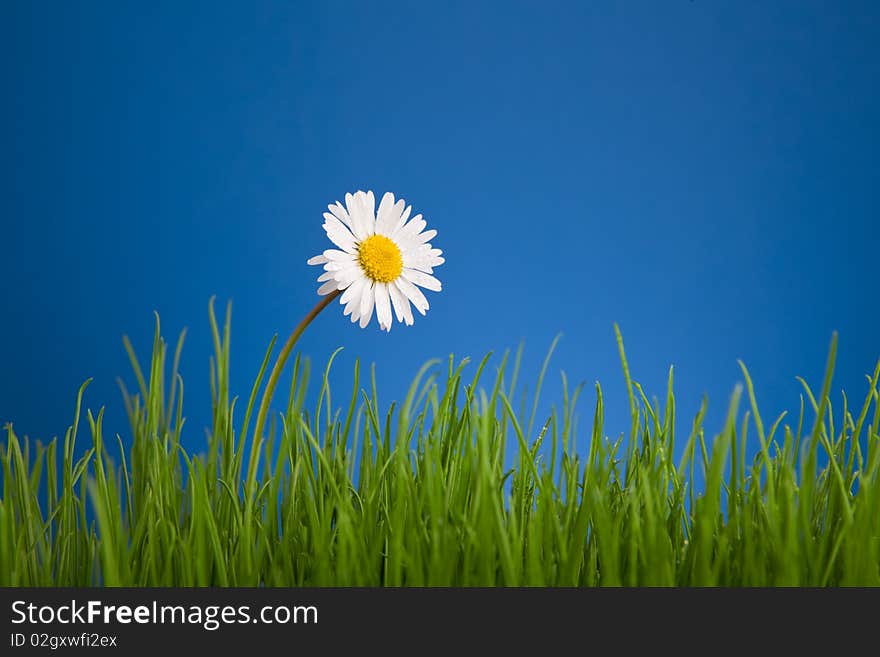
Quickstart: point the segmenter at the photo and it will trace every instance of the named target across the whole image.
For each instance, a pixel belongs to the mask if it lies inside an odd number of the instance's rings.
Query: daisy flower
[[[440,292],[442,283],[433,276],[433,268],[443,264],[442,251],[431,246],[430,242],[437,234],[437,230],[425,230],[426,224],[420,213],[410,219],[411,208],[388,191],[382,198],[377,213],[373,191],[345,195],[345,206],[338,202],[328,206],[323,227],[335,246],[308,260],[309,265],[322,265],[325,271],[317,280],[322,283],[317,292],[322,296],[341,291],[340,302],[344,307],[344,314],[363,328],[367,326],[375,310],[380,329],[390,331],[392,323],[392,309],[398,321],[412,326],[414,320],[411,303],[423,316],[430,306],[420,288]]]

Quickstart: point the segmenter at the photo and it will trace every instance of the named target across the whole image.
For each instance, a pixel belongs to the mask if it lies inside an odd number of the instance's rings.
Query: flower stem
[[[286,362],[295,344],[306,328],[322,310],[342,293],[339,289],[323,297],[316,305],[301,321],[293,331],[282,348],[272,370],[262,397],[256,420],[248,468],[247,483],[247,490],[249,500],[252,493],[251,488],[255,479],[261,446],[263,429],[271,400],[279,378]]]

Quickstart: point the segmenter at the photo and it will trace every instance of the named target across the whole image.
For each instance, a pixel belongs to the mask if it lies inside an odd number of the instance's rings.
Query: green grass
[[[63,439],[45,445],[18,438],[9,425],[2,451],[2,498],[0,502],[0,585],[267,586],[678,585],[880,585],[880,449],[877,364],[862,404],[833,410],[829,392],[837,344],[833,338],[822,390],[807,387],[795,421],[761,418],[746,367],[741,367],[746,387],[733,391],[725,424],[717,435],[703,433],[704,403],[687,436],[676,438],[672,370],[663,404],[649,400],[630,375],[619,333],[618,344],[628,388],[632,425],[605,429],[602,389],[598,386],[588,434],[576,440],[576,404],[581,388],[570,389],[563,374],[562,398],[549,418],[537,418],[538,400],[515,404],[520,353],[499,363],[430,362],[417,373],[405,401],[387,408],[378,405],[375,381],[355,368],[355,385],[349,394],[331,394],[326,364],[315,408],[305,409],[308,362],[297,357],[289,395],[276,397],[276,423],[256,454],[246,439],[274,340],[248,399],[229,397],[229,312],[222,333],[211,311],[215,353],[212,363],[213,426],[202,454],[189,454],[181,446],[184,387],[177,371],[183,335],[172,355],[157,330],[149,370],[142,370],[127,340],[139,392],[123,393],[133,435],[106,440],[101,411],[80,413],[85,385],[79,390],[74,421]],[[747,433],[756,434],[761,448],[753,460],[746,461]],[[244,485],[250,471],[256,485]]]

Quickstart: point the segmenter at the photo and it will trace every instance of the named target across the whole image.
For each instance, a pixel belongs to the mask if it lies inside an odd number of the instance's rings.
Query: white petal
[[[363,281],[356,281],[344,291],[340,297],[340,303],[344,305],[344,316],[348,315],[354,311],[356,315],[360,302],[360,292],[363,285]]]
[[[324,296],[337,289],[337,283],[334,279],[325,283],[319,287],[317,292],[319,296]]]
[[[391,308],[388,288],[386,284],[380,282],[375,285],[375,303],[377,319],[381,328],[390,331],[393,320],[391,312]]]
[[[421,232],[425,228],[426,224],[421,214],[418,214],[407,223],[397,230],[391,237],[395,240],[404,240],[414,236]]]
[[[345,263],[356,261],[356,256],[336,249],[329,249],[324,251],[323,255],[330,261],[341,262]]]
[[[412,310],[409,299],[406,296],[396,282],[393,285],[397,292],[403,300],[403,306],[402,306],[404,317],[404,321],[406,325],[411,326],[414,324],[414,320]],[[399,282],[402,279],[398,278]]]
[[[401,250],[414,250],[424,246],[430,247],[429,241],[437,235],[437,231],[432,229],[413,235],[407,233],[401,232],[396,239],[397,244]]]
[[[359,241],[364,239],[368,236],[367,229],[368,224],[362,210],[363,206],[360,200],[359,191],[358,195],[354,195],[347,193],[345,197],[347,210],[351,220],[351,228],[354,235]]]
[[[428,273],[432,273],[432,268],[440,265],[445,262],[444,258],[432,254],[432,251],[424,250],[418,250],[414,251],[403,251],[403,263],[405,268],[416,269]]]
[[[412,208],[411,206],[406,206],[402,213],[400,217],[395,224],[391,229],[388,234],[390,236],[397,232],[406,222],[409,218]],[[399,203],[403,202],[402,198]]]
[[[377,216],[376,231],[380,234],[385,234],[386,226],[393,221],[392,214],[391,214],[395,204],[393,192],[386,192],[383,196],[380,203]]]
[[[358,263],[357,256],[353,254],[347,254],[347,257],[339,256],[335,256],[334,259],[330,260],[324,265],[324,269],[328,271],[336,271],[346,269],[353,266],[359,266]]]
[[[324,212],[323,216],[325,220],[325,230],[327,224],[335,226],[341,229],[345,232],[352,236],[349,223],[341,221],[337,216],[328,212]]]
[[[430,290],[438,292],[442,290],[442,284],[438,279],[426,273],[412,269],[404,269],[402,274],[406,279],[415,284]]]
[[[327,213],[332,219],[332,224],[329,220],[323,226],[329,239],[347,253],[351,254],[355,254],[357,250],[357,242],[349,230],[342,225],[338,220]]]
[[[311,258],[307,261],[307,265],[317,265],[327,263],[328,259],[323,255],[319,255]]]
[[[339,285],[339,289],[345,289],[355,281],[364,278],[363,273],[358,266],[350,266],[348,268],[333,272],[332,275]]]
[[[406,237],[402,238],[398,237],[395,241],[401,251],[406,252],[425,251],[430,250],[431,246],[430,243],[424,244],[418,241],[418,236],[414,237]]]
[[[340,303],[345,304],[351,302],[356,302],[359,306],[361,293],[366,282],[366,278],[361,278],[355,280],[343,293],[341,296]]]
[[[365,223],[365,228],[367,236],[373,235],[375,232],[376,217],[375,212],[375,199],[371,190],[368,192],[359,192],[362,207],[361,214],[362,221]]]
[[[373,288],[368,286],[364,291],[361,298],[360,309],[360,327],[365,328],[368,324],[372,315],[375,301],[375,294]]]
[[[360,313],[359,309],[360,303],[360,295],[356,298],[350,299],[345,305],[343,314],[344,316],[351,315],[351,320],[353,323],[358,321],[360,317]]]
[[[387,230],[387,234],[391,232],[400,220],[399,217],[404,211],[405,203],[401,198],[395,205],[392,214],[394,220]]]
[[[323,216],[325,220],[325,228],[328,223],[333,225],[337,225],[343,227],[348,231],[348,225],[342,222],[339,218],[333,214],[329,212],[324,212]]]
[[[442,255],[443,251],[435,248],[429,243],[427,244],[420,244],[407,248],[401,250],[405,253],[409,253],[413,255],[427,255],[433,257],[438,257]]]
[[[348,211],[352,219],[352,228],[355,236],[360,242],[375,232],[375,201],[371,205],[369,195],[362,191],[358,191],[351,197],[351,201],[348,207]],[[346,195],[347,204],[351,195]]]
[[[380,205],[379,217],[377,218],[376,233],[381,235],[388,236],[394,231],[400,219],[401,214],[404,210],[405,202],[401,199],[396,202],[393,206],[389,206],[384,214],[382,212],[382,206]],[[393,194],[391,198],[393,201]]]
[[[406,315],[406,311],[409,310],[409,302],[406,298],[393,283],[388,285],[388,291],[393,308],[398,321],[403,322]]]
[[[400,290],[412,303],[423,316],[429,308],[429,304],[427,300],[419,289],[405,278],[401,276],[393,282]]]
[[[358,308],[360,299],[359,298],[355,300],[350,300],[345,304],[343,313],[345,317],[350,314]],[[359,313],[355,312],[355,316]],[[356,321],[355,319],[351,321]]]
[[[350,229],[352,224],[349,216],[344,207],[338,201],[332,205],[328,205],[329,211],[337,218],[347,227]]]
[[[416,236],[415,240],[419,243],[426,243],[435,237],[438,233],[437,229],[432,229],[423,232]]]
[[[317,282],[324,282],[330,280],[335,280],[334,277],[334,272],[325,272],[319,276],[317,280]]]

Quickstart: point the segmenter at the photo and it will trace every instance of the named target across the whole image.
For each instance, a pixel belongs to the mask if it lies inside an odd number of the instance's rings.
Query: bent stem
[[[247,508],[246,521],[249,528],[255,500],[256,475],[262,443],[262,436],[267,414],[275,388],[288,358],[294,346],[306,328],[320,312],[341,294],[341,290],[336,290],[323,297],[316,305],[301,321],[293,331],[282,348],[272,370],[262,397],[256,420],[249,460],[246,484],[246,502]]]
[[[263,394],[256,421],[253,437],[253,446],[249,460],[248,473],[248,487],[254,480],[259,458],[259,449],[262,439],[263,429],[275,388],[288,358],[294,346],[306,328],[322,310],[341,294],[341,290],[336,290],[322,298],[310,312],[304,317],[291,334],[282,348],[272,370]]]

